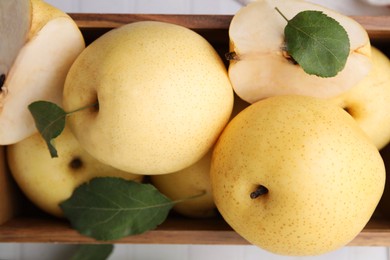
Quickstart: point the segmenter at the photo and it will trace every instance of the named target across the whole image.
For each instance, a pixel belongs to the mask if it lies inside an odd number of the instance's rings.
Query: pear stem
[[[263,185],[259,185],[257,189],[255,191],[250,194],[250,198],[253,199],[255,199],[262,195],[264,195],[268,193],[268,189],[264,186]]]

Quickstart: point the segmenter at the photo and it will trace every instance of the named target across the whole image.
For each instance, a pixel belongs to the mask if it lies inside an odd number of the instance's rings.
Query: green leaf
[[[80,245],[77,250],[75,254],[69,259],[71,260],[104,260],[108,258],[112,252],[114,248],[115,247],[111,244],[87,244],[83,245]]]
[[[131,235],[140,234],[155,228],[165,220],[174,204],[170,199],[163,195],[153,186],[149,184],[143,184],[118,178],[110,177],[93,178],[89,183],[83,184],[77,188],[75,190],[70,198],[60,204],[65,216],[71,223],[72,227],[82,234],[92,237],[98,240],[114,240]]]
[[[299,13],[293,18],[289,20],[284,32],[287,50],[288,54],[301,66],[306,73],[323,77],[331,77],[336,76],[338,72],[344,68],[350,51],[350,44],[347,32],[336,20],[319,11],[304,11]]]
[[[54,139],[61,134],[65,126],[65,118],[67,114],[64,110],[55,104],[47,101],[38,101],[31,103],[28,107],[34,119],[36,127],[44,139],[50,151],[51,157],[58,157],[57,151],[54,144]]]

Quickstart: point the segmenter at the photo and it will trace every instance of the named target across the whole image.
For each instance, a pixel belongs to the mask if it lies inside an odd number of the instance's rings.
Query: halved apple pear
[[[5,53],[10,50],[12,45],[16,43],[19,47],[14,47],[13,51],[16,56],[12,61],[8,70],[5,65],[2,74],[2,84],[0,98],[0,144],[6,145],[15,143],[31,135],[37,131],[32,117],[27,106],[34,101],[43,100],[54,102],[61,106],[63,86],[67,72],[75,59],[85,47],[84,39],[77,25],[67,14],[40,0],[32,0],[26,2],[23,10],[16,18],[13,13],[1,8],[0,13],[0,19],[8,20],[4,29],[0,29],[6,44],[1,52]],[[18,30],[22,36],[9,38],[6,31]],[[23,21],[23,26],[18,24]],[[24,1],[14,1],[19,3]]]
[[[229,75],[235,92],[244,100],[251,103],[267,97],[278,95],[295,94],[326,98],[340,94],[353,86],[367,75],[371,67],[370,39],[365,29],[357,22],[351,18],[318,5],[298,0],[285,1],[281,0],[260,0],[251,3],[239,10],[234,16],[229,27],[230,49],[234,56],[229,65]],[[307,10],[315,10],[320,11],[339,22],[347,32],[350,42],[350,54],[343,70],[333,77],[325,78],[307,74],[299,65],[291,61],[285,52],[284,29],[287,24],[285,19],[276,11],[276,6],[288,19],[292,19],[299,12]]]

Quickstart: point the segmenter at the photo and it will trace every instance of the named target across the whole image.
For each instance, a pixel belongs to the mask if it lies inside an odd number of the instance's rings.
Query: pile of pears
[[[157,189],[173,200],[183,199],[204,192],[203,196],[176,204],[173,210],[187,217],[205,218],[220,215],[240,235],[252,244],[274,253],[284,255],[319,255],[338,249],[353,240],[369,221],[383,194],[386,174],[384,162],[379,151],[390,142],[390,62],[386,55],[371,45],[367,32],[355,20],[320,6],[298,0],[280,1],[261,0],[249,4],[235,13],[229,29],[230,49],[236,56],[227,67],[219,54],[207,40],[194,31],[179,25],[154,21],[135,22],[109,30],[86,47],[81,33],[72,19],[61,11],[39,0],[19,0],[0,4],[0,33],[9,35],[8,44],[0,46],[0,72],[2,76],[0,98],[0,143],[7,146],[7,163],[16,182],[29,199],[42,210],[57,217],[64,217],[58,203],[69,198],[76,187],[97,176],[113,176],[141,182],[147,178]],[[348,33],[351,51],[345,67],[336,77],[324,78],[306,74],[300,66],[287,60],[283,52],[283,18],[274,10],[276,5],[289,18],[303,10],[319,10],[338,21]],[[54,140],[59,156],[51,159],[45,142],[36,129],[32,117],[27,108],[30,103],[39,100],[51,100],[69,112],[64,131]],[[8,10],[19,10],[11,18]],[[12,31],[4,24],[14,24]]]

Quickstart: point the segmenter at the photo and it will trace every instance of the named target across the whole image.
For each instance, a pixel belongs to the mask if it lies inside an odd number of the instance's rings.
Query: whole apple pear
[[[347,244],[356,237],[369,220],[380,199],[384,189],[385,177],[384,163],[376,147],[354,120],[346,111],[326,100],[303,96],[276,96],[254,103],[237,115],[227,126],[221,135],[213,151],[210,176],[216,205],[223,217],[234,230],[249,242],[273,253],[285,255],[319,255],[339,248]]]
[[[128,180],[141,181],[143,176],[122,171],[101,163],[86,152],[80,145],[67,126],[62,133],[56,140],[56,146],[61,155],[56,158],[51,158],[44,140],[41,135],[37,133],[17,143],[7,147],[7,152],[8,164],[12,174],[16,182],[27,198],[42,210],[54,216],[63,217],[62,209],[59,207],[59,203],[69,198],[74,190],[80,185],[96,177],[120,177]]]
[[[215,216],[217,212],[212,194],[209,176],[212,150],[210,150],[207,154],[194,164],[174,173],[155,175],[150,176],[152,184],[162,193],[174,201],[184,200],[174,205],[173,210],[184,216],[196,218],[205,218]]]
[[[153,185],[161,192],[173,200],[184,200],[181,202],[176,204],[172,209],[184,216],[196,218],[204,218],[216,216],[217,212],[212,193],[210,179],[210,168],[212,151],[214,147],[212,147],[207,154],[194,164],[179,171],[167,174],[153,175],[149,177]],[[249,104],[235,95],[234,98],[234,104],[231,119],[235,117],[238,113],[248,106]],[[196,196],[203,193],[200,197],[190,198]]]
[[[374,47],[371,47],[372,58],[372,68],[367,76],[356,85],[345,92],[329,100],[342,107],[351,114],[358,124],[372,140],[379,150],[384,148],[390,141],[390,113],[387,112],[390,110],[390,60],[382,51]]]
[[[104,163],[123,170],[140,174],[162,174],[178,171],[193,164],[205,155],[215,142],[228,121],[233,108],[233,92],[224,63],[212,45],[204,38],[195,32],[185,27],[163,22],[143,21],[128,24],[112,30],[97,39],[81,53],[71,68],[65,81],[63,106],[67,112],[97,103],[99,106],[75,113],[69,117],[69,125],[82,146],[93,156]]]

